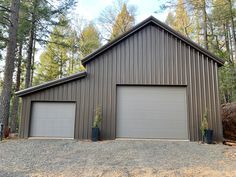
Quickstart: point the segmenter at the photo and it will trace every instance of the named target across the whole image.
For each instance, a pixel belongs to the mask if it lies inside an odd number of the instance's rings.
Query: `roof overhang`
[[[22,90],[19,91],[15,93],[16,95],[21,97],[29,94],[32,93],[39,91],[55,86],[68,82],[78,79],[83,78],[87,76],[87,73],[85,72],[82,72],[78,73],[71,75],[70,76],[55,80],[47,82],[43,84],[42,84],[32,87]]]

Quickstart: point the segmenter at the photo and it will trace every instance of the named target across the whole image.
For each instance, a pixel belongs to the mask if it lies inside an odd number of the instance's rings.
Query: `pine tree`
[[[37,73],[34,81],[34,85],[36,85],[59,78],[60,73],[59,72],[59,64],[54,59],[56,58],[57,54],[52,50],[48,47],[45,52],[42,53],[40,57],[40,62],[37,68],[36,73]]]
[[[207,0],[186,0],[186,2],[190,8],[190,10],[194,12],[194,13],[200,15],[196,18],[198,18],[202,20],[199,22],[201,25],[201,30],[203,34],[203,45],[205,49],[208,49],[209,45],[208,36],[208,22],[209,24],[208,18],[209,20],[208,15]]]
[[[11,116],[10,123],[11,131],[12,133],[16,133],[18,126],[17,124],[18,120],[18,115],[19,101],[19,97],[14,94],[14,96],[12,100],[12,105]],[[20,41],[19,46],[17,62],[17,69],[16,80],[14,92],[16,92],[20,90],[21,78],[21,73],[22,55],[23,47],[23,43],[24,42]]]
[[[49,42],[46,47],[45,51],[41,54],[40,58],[40,62],[37,68],[35,80],[34,85],[63,77],[79,71],[81,65],[80,62],[78,52],[78,45],[79,41],[78,40],[77,34],[74,29],[73,31],[69,23],[69,21],[64,17],[66,16],[61,16],[58,25],[54,28],[52,34],[51,33],[50,38]]]
[[[182,0],[178,0],[177,6],[176,8],[176,12],[174,24],[175,29],[179,31],[181,33],[188,37],[190,36],[193,30],[192,29],[189,16],[188,15],[188,14],[184,5],[184,1]]]
[[[123,33],[127,32],[130,29],[134,26],[135,20],[134,22],[134,17],[129,13],[127,9],[127,5],[124,3],[122,7],[122,10],[121,11],[116,18],[116,19],[113,25],[111,37],[110,38],[111,40],[116,38]]]
[[[19,24],[17,38],[18,50],[16,58],[15,67],[16,67],[15,72],[15,80],[13,81],[12,96],[12,103],[10,121],[11,132],[14,133],[16,133],[18,129],[19,116],[18,113],[19,115],[18,109],[19,111],[20,102],[19,97],[15,95],[15,92],[19,91],[21,89],[22,79],[23,81],[22,71],[23,53],[23,49],[26,45],[28,38],[29,30],[30,23],[27,17],[28,17],[26,11],[28,8],[28,2],[24,1],[25,2],[21,2],[21,5],[19,17]]]
[[[27,88],[31,86],[32,80],[31,82],[32,76],[31,77],[32,72],[32,68],[34,68],[34,63],[33,61],[35,41],[36,40],[39,42],[43,42],[47,43],[47,36],[45,40],[45,36],[46,36],[51,33],[50,27],[55,25],[59,16],[65,14],[70,8],[74,6],[75,2],[75,0],[70,0],[58,1],[55,6],[51,4],[50,1],[40,0],[33,0],[29,2],[28,11],[30,24],[29,27],[30,29],[29,34],[29,38],[27,52],[26,64],[25,83],[25,88]]]
[[[69,62],[67,67],[68,67],[67,71],[68,75],[72,74],[84,69],[81,64],[80,59],[80,55],[78,51],[79,45],[79,39],[77,33],[74,29],[69,29],[69,35],[67,39],[68,51]]]
[[[116,32],[119,35],[128,30],[134,25],[137,8],[133,5],[128,4],[126,0],[113,0],[112,4],[111,6],[107,6],[101,13],[99,19],[100,25],[102,29],[101,38],[104,40],[109,41],[113,39],[117,36]]]
[[[175,25],[175,17],[173,13],[171,12],[169,12],[165,21],[166,24],[172,27],[176,26]]]
[[[80,52],[82,56],[83,57],[84,57],[93,52],[93,51],[101,46],[99,35],[98,31],[92,23],[91,23],[83,29],[80,35],[79,40],[79,46]]]
[[[3,54],[5,47],[6,49],[8,39],[7,38],[8,27],[10,23],[9,17],[10,9],[10,2],[11,4],[10,0],[3,0],[1,1],[0,2],[0,60],[4,59],[3,58]]]
[[[182,0],[178,0],[178,2],[175,11],[175,15],[171,12],[169,12],[167,17],[166,19],[166,23],[173,28],[179,32],[183,34],[188,37],[190,37],[191,36],[193,31],[192,26],[192,24],[190,22],[190,18],[184,5],[184,1]]]
[[[12,0],[11,5],[10,12],[11,12],[9,20],[10,20],[11,24],[8,28],[9,32],[8,42],[7,47],[7,51],[5,63],[3,86],[1,95],[0,110],[0,122],[3,122],[4,127],[5,131],[7,131],[9,122],[10,110],[10,103],[11,95],[12,83],[14,68],[15,58],[17,38],[18,22],[20,6],[20,0]]]

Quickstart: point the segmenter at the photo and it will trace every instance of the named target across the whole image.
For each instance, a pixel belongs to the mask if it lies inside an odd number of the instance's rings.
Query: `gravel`
[[[93,143],[88,141],[64,140],[31,140],[9,140],[0,142],[0,176],[8,177],[21,176],[98,176],[106,176],[110,177],[121,176],[194,176],[236,176],[236,148],[220,144],[210,145],[201,144],[194,142],[166,141],[144,140],[125,140],[105,141]]]

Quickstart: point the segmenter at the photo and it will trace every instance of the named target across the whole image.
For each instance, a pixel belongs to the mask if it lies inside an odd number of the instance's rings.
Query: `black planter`
[[[213,142],[213,130],[209,129],[205,129],[204,132],[204,142],[206,142],[208,144],[212,144]]]
[[[96,141],[100,140],[100,132],[99,128],[92,128],[92,141],[96,142]]]

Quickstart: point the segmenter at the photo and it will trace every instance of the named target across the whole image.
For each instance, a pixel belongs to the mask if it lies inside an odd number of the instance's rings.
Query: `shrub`
[[[93,124],[93,128],[98,128],[100,126],[102,119],[102,111],[101,106],[97,106],[95,110],[95,116]]]

